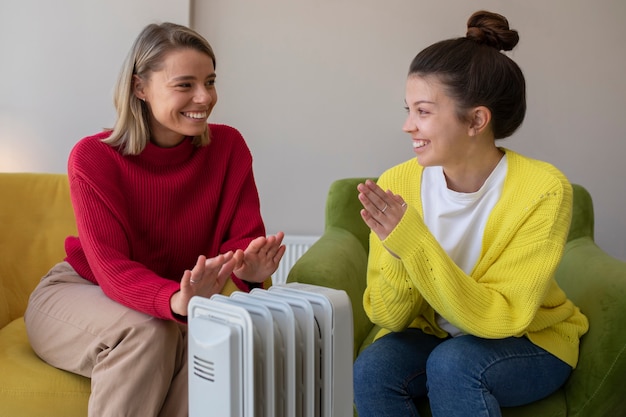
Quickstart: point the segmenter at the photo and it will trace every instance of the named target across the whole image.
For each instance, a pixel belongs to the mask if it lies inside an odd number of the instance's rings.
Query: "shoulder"
[[[72,188],[85,186],[98,191],[101,197],[107,196],[120,195],[123,191],[130,178],[127,174],[129,167],[133,166],[132,161],[137,161],[141,157],[123,155],[118,148],[102,141],[111,135],[112,131],[109,130],[85,137],[78,141],[72,149],[68,158],[67,169],[69,181]]]
[[[200,147],[196,155],[197,158],[205,158],[211,165],[230,166],[237,167],[238,170],[251,169],[253,162],[252,153],[242,135],[236,128],[227,125],[219,124],[209,124],[210,140],[207,146]]]
[[[111,131],[104,131],[99,133],[89,136],[83,138],[76,143],[70,152],[68,162],[68,169],[71,171],[77,168],[81,168],[83,169],[94,164],[100,164],[102,161],[111,157],[121,157],[121,154],[113,147],[101,141],[110,136]]]
[[[211,139],[212,140],[228,141],[245,143],[243,136],[238,129],[228,125],[222,124],[209,124],[209,128]]]
[[[249,148],[245,140],[239,130],[231,126],[222,124],[209,124],[210,138],[210,144],[213,147],[217,147],[230,149],[232,152],[250,154]]]
[[[107,138],[111,135],[112,131],[106,130],[83,138],[78,141],[74,146],[71,153],[82,152],[89,152],[97,149],[110,148],[112,147],[104,143],[101,141]]]
[[[538,207],[541,203],[551,205],[560,210],[564,208],[571,208],[573,193],[572,187],[566,176],[555,166],[547,162],[527,157],[506,149],[508,171],[503,190],[503,198],[522,204],[526,207]]]
[[[524,156],[508,149],[503,149],[507,156],[508,172],[506,181],[517,185],[521,185],[525,188],[538,188],[538,189],[559,191],[568,188],[572,188],[567,178],[560,170],[550,163]]]

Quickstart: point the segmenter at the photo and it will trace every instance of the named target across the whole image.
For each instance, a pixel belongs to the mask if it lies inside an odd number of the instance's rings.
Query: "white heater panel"
[[[296,341],[296,329],[295,316],[292,309],[286,302],[278,300],[272,300],[268,298],[250,293],[236,292],[231,295],[234,299],[244,299],[261,304],[268,308],[273,316],[280,335],[279,344],[275,347],[276,359],[277,363],[275,372],[276,380],[274,387],[276,403],[276,417],[284,417],[295,416],[296,404],[296,395],[295,391],[296,383],[296,374],[297,370],[295,357]]]
[[[314,310],[321,334],[322,346],[321,358],[322,362],[321,372],[322,390],[321,417],[351,416],[353,412],[353,324],[351,303],[345,291],[303,283],[289,283],[284,285],[273,286],[269,288],[270,292],[297,294],[310,302]]]
[[[309,301],[293,294],[280,294],[260,289],[253,289],[251,294],[269,299],[279,300],[287,303],[293,309],[296,325],[296,417],[315,417],[319,415],[320,396],[316,394],[320,391],[316,384],[319,380],[320,372],[320,348],[319,338],[315,337],[319,332],[313,309]]]
[[[275,389],[274,324],[274,319],[269,309],[262,305],[238,298],[228,297],[221,295],[213,295],[210,300],[218,302],[240,306],[248,311],[254,327],[253,333],[254,337],[254,376],[255,396],[254,403],[255,417],[273,417],[277,416],[275,409],[276,400],[274,395]]]
[[[188,352],[189,360],[189,416],[206,416],[208,409],[213,417],[254,416],[253,325],[250,317],[246,310],[240,307],[221,305],[201,297],[193,297],[190,301],[188,312],[189,324],[188,336],[189,340]]]

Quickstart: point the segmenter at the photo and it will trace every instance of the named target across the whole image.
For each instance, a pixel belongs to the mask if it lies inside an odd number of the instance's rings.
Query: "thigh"
[[[456,384],[465,379],[477,381],[503,407],[518,406],[539,400],[555,391],[564,384],[573,369],[567,364],[531,342],[526,338],[484,339],[468,335],[450,339],[435,349],[429,359],[428,370],[430,380],[431,372],[445,375]]]
[[[383,390],[387,389],[401,391],[410,397],[417,398],[426,396],[426,361],[432,350],[444,340],[424,333],[418,329],[408,329],[401,332],[390,333],[377,340],[365,349],[357,358],[354,365],[355,385],[360,385],[370,387],[375,390]]]
[[[44,360],[54,366],[89,377],[97,358],[97,354],[108,346],[115,345],[113,330],[118,333],[125,327],[131,327],[138,323],[156,319],[126,307],[108,298],[102,291],[100,287],[80,277],[68,263],[62,262],[51,269],[36,288],[31,295],[25,316],[26,328],[32,348]]]

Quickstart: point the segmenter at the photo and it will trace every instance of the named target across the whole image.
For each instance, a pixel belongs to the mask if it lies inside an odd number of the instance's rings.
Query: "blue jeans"
[[[360,417],[386,417],[419,416],[415,401],[428,396],[433,417],[492,417],[501,415],[500,406],[507,407],[524,405],[547,396],[563,385],[573,369],[567,364],[524,338],[484,339],[468,335],[443,340],[416,329],[409,329],[402,332],[388,334],[367,347],[358,357],[354,365],[354,386],[355,404]]]

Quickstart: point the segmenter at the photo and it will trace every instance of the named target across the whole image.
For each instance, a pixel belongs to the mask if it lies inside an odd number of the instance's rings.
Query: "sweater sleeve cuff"
[[[405,259],[411,257],[420,246],[420,242],[424,242],[424,237],[429,235],[430,233],[417,210],[409,208],[404,215],[398,224],[382,243],[389,251],[395,254],[401,259]]]
[[[157,317],[176,321],[182,323],[186,323],[187,321],[186,317],[174,313],[171,309],[170,302],[171,298],[176,292],[180,290],[180,284],[177,282],[168,280],[159,290],[154,299],[154,309]]]
[[[233,274],[232,275],[232,280],[233,282],[239,290],[246,292],[250,292],[252,289],[257,288],[263,288],[263,282],[259,283],[246,281],[241,279],[240,279]]]

